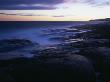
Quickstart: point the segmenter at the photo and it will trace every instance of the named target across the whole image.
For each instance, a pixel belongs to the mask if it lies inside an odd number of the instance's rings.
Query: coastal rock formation
[[[3,40],[0,40],[0,52],[6,52],[18,49],[19,48],[21,48],[27,46],[32,45],[32,42],[28,40],[22,39],[7,39]]]
[[[100,47],[96,50],[99,52],[102,57],[102,63],[100,67],[101,71],[101,76],[100,74],[102,81],[103,82],[110,82],[110,48],[104,47]]]
[[[54,58],[54,57],[50,59],[48,59],[48,58],[42,61],[41,66],[42,68],[39,69],[41,70],[40,75],[39,73],[41,79],[38,80],[41,82],[45,82],[43,81],[50,82],[69,82],[67,81],[72,82],[83,82],[81,81],[88,82],[95,82],[96,78],[95,76],[95,72],[93,67],[89,60],[84,57],[80,55],[71,55],[69,56],[57,58]],[[41,78],[46,77],[43,79]]]
[[[12,76],[11,78],[11,75],[2,69],[0,69],[0,82],[16,82],[13,78]]]
[[[57,29],[47,30],[47,35],[51,36],[52,33],[53,37],[55,34],[55,37],[49,38],[52,40],[57,40],[61,41],[61,43],[50,46],[48,45],[44,46],[40,46],[39,50],[37,47],[36,47],[30,50],[33,55],[31,58],[16,58],[8,60],[0,60],[0,82],[8,81],[15,82],[110,82],[110,23],[108,22],[103,22],[105,23],[91,24],[93,23],[86,25],[86,24],[77,28],[77,30],[73,29],[74,27],[70,29],[69,27],[66,29]],[[30,41],[22,39],[13,39],[9,40],[1,40],[0,43],[0,51],[1,53],[6,52],[24,47],[30,45],[34,44]],[[73,36],[74,31],[80,32]],[[89,30],[91,31],[86,31]],[[7,79],[2,79],[5,78]]]
[[[41,82],[68,82],[68,81],[72,82],[76,81],[74,82],[83,82],[81,81],[88,82],[95,82],[96,80],[95,70],[94,69],[90,61],[86,58],[84,56],[78,55],[72,54],[74,55],[65,55],[65,57],[55,58],[57,57],[48,58],[48,57],[44,59],[45,58],[40,58],[39,60],[35,58],[30,59],[22,58],[15,59],[11,60],[8,60],[8,61],[4,63],[6,68],[5,70],[9,72],[8,73],[12,76],[15,81],[20,82],[31,82],[35,81],[36,82],[36,81]],[[6,65],[7,63],[7,67]]]

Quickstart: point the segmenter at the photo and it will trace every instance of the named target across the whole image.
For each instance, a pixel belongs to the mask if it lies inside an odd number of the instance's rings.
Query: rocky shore
[[[35,48],[30,51],[30,54],[33,54],[33,57],[29,58],[21,57],[8,60],[0,60],[0,82],[110,82],[110,22],[108,19],[106,22],[95,24],[88,24],[74,27],[70,27],[67,29],[60,29],[50,30],[50,31],[49,35],[53,34],[58,35],[49,39],[52,40],[56,40],[61,42],[60,44],[45,46],[47,47],[41,47]],[[23,40],[15,39],[13,40],[1,40],[0,43],[0,53],[6,52],[10,51],[14,49],[22,48],[25,46],[33,45],[35,44],[28,40]],[[77,32],[74,36],[72,35],[76,32]]]

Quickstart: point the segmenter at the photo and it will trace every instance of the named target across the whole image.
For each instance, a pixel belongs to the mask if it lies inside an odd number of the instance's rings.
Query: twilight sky
[[[110,18],[110,0],[0,0],[0,21],[77,21],[88,20],[95,19]]]

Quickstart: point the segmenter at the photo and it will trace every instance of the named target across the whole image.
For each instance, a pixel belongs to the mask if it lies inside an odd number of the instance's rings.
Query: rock
[[[13,79],[15,78],[11,78],[13,77],[8,73],[1,69],[0,70],[0,82],[17,82]]]
[[[22,39],[7,39],[5,40],[1,40],[0,43],[0,52],[6,52],[18,49],[19,48],[26,47],[24,46],[32,45],[32,42],[28,40]]]
[[[34,57],[38,57],[37,56],[40,58],[45,58],[43,59],[48,58],[56,58],[65,57],[65,53],[66,54],[69,52],[66,50],[64,50],[60,48],[61,49],[57,48],[49,48],[41,50],[36,50],[31,53],[35,55]]]
[[[74,37],[74,35],[72,34],[68,35],[70,34],[67,35],[66,33],[65,35],[61,36],[63,35],[56,36],[49,38],[49,40],[60,41],[62,42],[66,40],[73,39]]]
[[[80,48],[93,47],[98,47],[109,46],[110,42],[108,39],[86,39],[88,40],[84,39],[78,39],[80,40],[75,42],[75,41],[72,42],[71,40],[67,42],[64,42],[65,47],[66,46],[69,46],[75,48]],[[76,38],[76,40],[77,40],[77,39]]]
[[[110,67],[110,48],[104,47],[100,47],[96,48],[92,47],[93,48],[85,48],[80,51],[81,52],[77,54],[80,54],[86,57],[90,60],[91,60],[92,64],[93,64],[95,69],[97,73],[99,73],[98,79],[99,77],[100,79],[99,80],[102,82],[110,82],[110,76],[109,78],[110,74],[110,69],[109,71]]]
[[[89,60],[84,57],[80,55],[71,55],[71,56],[59,58],[48,59],[41,63],[41,67],[39,68],[41,72],[39,72],[39,82],[45,82],[43,81],[50,82],[83,82],[81,81],[86,82],[94,82],[96,81],[95,76],[94,67],[93,69],[92,65]]]
[[[79,38],[88,39],[101,39],[102,38],[103,39],[100,34],[97,34],[92,31],[94,31],[93,29],[90,33],[90,31],[82,33],[79,33],[75,35],[75,38]]]
[[[98,47],[98,51],[102,54],[100,54],[102,57],[102,65],[100,69],[101,69],[101,78],[102,82],[110,82],[110,48],[104,47],[100,47],[99,49]]]
[[[67,32],[79,32],[79,30],[75,28],[68,28],[70,27],[64,29],[66,33]]]
[[[79,53],[77,54],[80,54],[84,56],[90,60],[94,66],[94,67],[97,72],[100,68],[102,64],[102,56],[101,56],[99,51],[97,50],[97,46],[96,48],[92,47],[86,47],[88,48],[84,48],[80,49]]]
[[[57,58],[59,57],[47,58],[45,59],[43,58],[38,61],[36,58],[26,59],[25,58],[19,59],[21,58],[10,60],[10,61],[8,60],[5,65],[7,64],[7,67],[5,66],[7,70],[7,72],[11,74],[11,75],[14,79],[15,80],[18,82],[38,82],[36,81],[41,82],[83,82],[81,81],[86,82],[96,82],[96,77],[94,69],[90,61],[86,58],[84,56],[78,55],[72,54],[74,55],[68,55],[67,53],[67,55]],[[13,82],[12,80],[11,82]]]

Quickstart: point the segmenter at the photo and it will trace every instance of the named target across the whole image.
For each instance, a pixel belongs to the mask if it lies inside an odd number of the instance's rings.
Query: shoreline
[[[110,77],[109,79],[110,73],[110,48],[110,21],[106,22],[97,24],[90,24],[77,27],[78,31],[81,30],[91,30],[86,32],[75,34],[77,35],[73,36],[70,34],[66,35],[62,37],[52,38],[56,40],[60,40],[63,42],[60,44],[50,46],[42,47],[41,48],[41,49],[37,49],[36,47],[29,52],[34,55],[32,56],[34,57],[28,58],[22,57],[9,60],[0,60],[0,71],[4,70],[3,71],[3,75],[5,72],[9,74],[11,78],[12,78],[16,81],[21,82],[31,82],[35,81],[42,82],[67,82],[72,80],[74,82],[83,82],[81,81],[88,82],[110,82]],[[10,45],[14,47],[24,45],[30,45],[33,43],[31,42],[22,40],[11,40],[9,44]],[[74,32],[74,30],[70,30],[73,28],[71,27],[69,28],[72,28],[63,32],[68,33]],[[40,45],[38,43],[38,48],[39,48]],[[16,42],[13,44],[13,41]],[[76,38],[76,42],[74,41]],[[54,30],[51,31],[54,32]],[[6,77],[8,76],[6,75],[5,75]],[[0,76],[1,78],[1,74]]]

